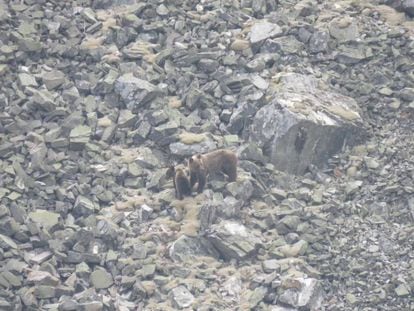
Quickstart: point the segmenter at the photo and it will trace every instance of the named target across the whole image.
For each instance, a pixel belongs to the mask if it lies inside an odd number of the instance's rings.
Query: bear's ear
[[[197,157],[199,159],[201,159],[201,154],[198,154]]]

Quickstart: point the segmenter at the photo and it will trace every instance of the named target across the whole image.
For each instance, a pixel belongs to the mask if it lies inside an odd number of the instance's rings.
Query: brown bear
[[[190,174],[190,184],[191,190],[196,183],[198,183],[197,190],[198,194],[202,192],[206,183],[207,176],[212,175],[218,172],[225,173],[228,177],[228,181],[231,182],[235,181],[237,177],[237,164],[238,160],[236,155],[233,151],[224,149],[221,149],[201,155],[202,154],[195,155],[190,158],[188,162],[188,166]]]
[[[175,190],[175,195],[177,199],[181,200],[186,196],[190,196],[192,192],[189,179],[187,170],[184,166],[180,165],[175,167],[171,166],[167,172],[167,177],[172,177],[173,179],[173,183]]]

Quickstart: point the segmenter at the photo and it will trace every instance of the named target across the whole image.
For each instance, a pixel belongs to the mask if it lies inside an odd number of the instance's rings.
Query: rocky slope
[[[414,2],[410,0],[394,1],[263,0],[257,1],[120,1],[98,0],[60,1],[0,1],[0,142],[0,310],[263,310],[282,311],[305,310],[412,310],[414,305],[414,136]],[[238,181],[229,184],[222,177],[211,181],[204,193],[178,202],[166,174],[169,164],[183,162],[187,156],[223,147],[237,150],[240,160]]]

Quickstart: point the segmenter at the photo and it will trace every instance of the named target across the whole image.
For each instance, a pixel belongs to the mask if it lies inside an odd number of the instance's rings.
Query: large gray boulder
[[[279,302],[300,309],[313,311],[320,310],[324,296],[324,292],[320,282],[316,279],[310,278],[288,278],[282,282],[282,286],[285,290],[283,292],[279,297]]]
[[[321,167],[334,154],[338,152],[346,145],[354,145],[360,142],[365,136],[365,131],[362,126],[362,120],[359,109],[355,100],[351,98],[328,90],[314,77],[292,73],[280,75],[278,83],[274,87],[274,96],[270,103],[262,107],[256,114],[250,129],[250,139],[263,149],[265,155],[269,156],[270,160],[278,169],[289,173],[300,174],[305,172],[309,164]]]
[[[236,259],[241,260],[255,255],[258,249],[262,244],[261,240],[256,236],[246,227],[236,222],[228,221],[221,221],[223,222],[211,226],[210,231],[207,236],[207,238],[219,252],[221,256],[226,260]]]
[[[161,90],[157,87],[148,81],[137,78],[131,73],[126,73],[117,79],[115,83],[115,90],[120,96],[125,103],[128,109],[135,113],[138,108],[143,106],[151,101],[158,96],[162,94]]]

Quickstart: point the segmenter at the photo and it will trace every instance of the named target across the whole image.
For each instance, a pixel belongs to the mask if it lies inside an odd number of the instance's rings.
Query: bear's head
[[[189,158],[188,162],[188,166],[191,172],[196,172],[201,170],[204,168],[203,164],[202,157],[199,153],[198,155],[195,155]]]

